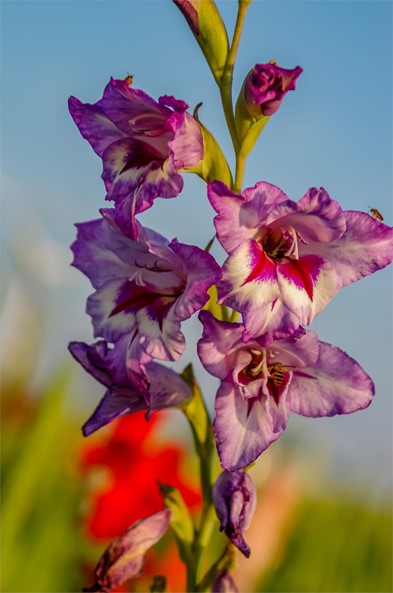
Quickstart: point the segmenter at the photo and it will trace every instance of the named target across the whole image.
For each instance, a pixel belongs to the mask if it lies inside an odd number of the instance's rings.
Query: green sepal
[[[199,103],[194,110],[193,116],[198,122],[202,136],[203,146],[204,151],[203,158],[195,166],[185,168],[184,171],[195,173],[198,175],[207,183],[217,180],[220,180],[230,187],[232,186],[232,175],[226,158],[219,144],[211,132],[199,121],[198,112],[203,103]]]
[[[235,115],[235,121],[237,133],[240,143],[240,151],[245,157],[249,154],[253,148],[269,118],[261,113],[259,117],[251,114],[244,100],[244,82],[236,102]],[[248,73],[245,80],[247,80],[250,73]]]
[[[192,546],[194,538],[194,527],[192,519],[188,509],[179,490],[167,484],[159,483],[160,491],[164,498],[164,504],[166,508],[170,509],[172,513],[170,523],[171,527],[174,532],[180,556],[184,563],[188,564],[192,558]]]
[[[211,590],[211,586],[216,576],[221,572],[230,572],[235,568],[236,562],[235,550],[234,546],[230,543],[228,543],[219,559],[212,565],[198,585],[197,590],[201,592],[209,591]]]
[[[218,298],[218,294],[216,285],[212,285],[208,291],[209,299],[203,308],[203,309],[211,312],[215,318],[221,321],[229,322],[231,317],[231,311],[227,306],[221,305],[217,303]]]
[[[261,133],[270,117],[268,116],[263,116],[262,118],[256,121],[250,126],[245,135],[241,143],[240,152],[245,156],[249,154],[253,148]]]

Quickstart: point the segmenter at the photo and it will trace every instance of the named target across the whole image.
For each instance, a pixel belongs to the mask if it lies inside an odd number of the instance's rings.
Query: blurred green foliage
[[[387,593],[392,591],[392,510],[374,509],[366,504],[362,506],[345,499],[345,495],[336,500],[303,500],[294,525],[285,547],[285,551],[280,560],[263,579],[256,591],[283,592],[323,592],[358,593],[362,592]]]
[[[69,373],[61,370],[57,375],[48,389],[37,399],[28,394],[8,386],[2,391],[2,473],[1,528],[2,539],[1,554],[1,590],[8,592],[55,592],[80,590],[80,567],[81,545],[78,522],[79,499],[75,443],[73,436],[79,435],[79,429],[64,415],[64,400],[67,392]]]

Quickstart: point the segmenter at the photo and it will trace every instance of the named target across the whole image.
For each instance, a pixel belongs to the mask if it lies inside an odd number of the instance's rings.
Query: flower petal
[[[273,419],[268,401],[265,396],[245,401],[236,393],[233,384],[223,381],[217,393],[215,405],[216,414],[214,424],[214,430],[218,451],[222,466],[229,471],[234,471],[245,467],[253,461],[272,443],[282,434],[283,428],[275,432],[273,426]]]
[[[215,181],[208,185],[208,197],[213,207],[218,213],[214,220],[218,238],[226,251],[230,253],[243,242],[256,237],[263,220],[267,219],[269,213],[274,206],[289,199],[278,187],[266,182],[260,182],[251,188],[246,189],[242,195],[234,194],[223,182]]]
[[[291,397],[291,411],[309,417],[332,416],[338,414],[347,414],[367,407],[371,402],[374,392],[374,386],[371,379],[357,362],[338,348],[326,343],[320,342],[319,357],[315,366],[294,370],[290,389]]]

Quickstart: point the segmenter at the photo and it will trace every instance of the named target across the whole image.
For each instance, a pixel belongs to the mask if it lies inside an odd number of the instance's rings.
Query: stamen
[[[289,249],[283,254],[287,257],[292,256],[296,259],[299,259],[298,248],[297,238],[297,234],[293,227],[290,227],[286,229],[289,236],[292,240]]]

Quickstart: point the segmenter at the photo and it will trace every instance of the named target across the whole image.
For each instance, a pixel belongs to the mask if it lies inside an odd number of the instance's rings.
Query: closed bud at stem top
[[[226,29],[214,0],[173,0],[184,16],[202,51],[217,83],[219,84],[227,60],[229,49],[229,43]]]
[[[293,69],[285,69],[278,66],[273,60],[266,64],[256,64],[246,77],[238,97],[236,105],[236,125],[239,138],[248,144],[243,148],[243,152],[249,153],[268,119],[272,115],[278,110],[284,97],[289,90],[294,90],[297,77],[301,74],[302,68],[298,66]]]

